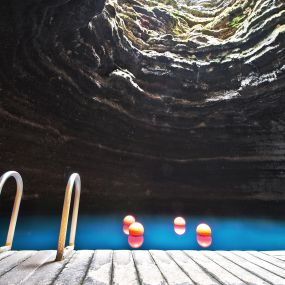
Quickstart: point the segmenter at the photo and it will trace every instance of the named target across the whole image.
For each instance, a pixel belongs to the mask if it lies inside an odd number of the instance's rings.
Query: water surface
[[[185,234],[181,236],[174,233],[173,226],[173,216],[157,216],[137,215],[137,220],[143,223],[145,229],[143,249],[202,249],[197,243],[195,229],[198,224],[204,222],[209,224],[212,229],[213,244],[208,249],[215,250],[285,250],[285,221],[280,220],[262,219],[228,218],[193,216],[186,216],[187,225]],[[76,240],[76,249],[129,249],[127,238],[122,231],[122,222],[123,216],[115,215],[101,216],[103,215],[79,215],[78,222]],[[22,249],[56,249],[60,223],[60,216],[19,216],[14,239],[13,249],[17,250]],[[0,217],[0,236],[1,244],[4,244],[8,227],[8,217]]]

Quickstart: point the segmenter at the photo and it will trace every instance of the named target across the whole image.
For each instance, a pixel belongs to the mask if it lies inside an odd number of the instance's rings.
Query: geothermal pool
[[[278,250],[285,249],[285,221],[269,219],[252,219],[228,217],[229,218],[213,217],[191,216],[184,216],[187,222],[186,230],[185,234],[180,236],[175,233],[173,227],[173,216],[139,215],[135,215],[137,220],[143,224],[145,230],[144,239],[144,243],[141,249],[202,249],[197,243],[195,230],[197,225],[201,223],[206,223],[210,225],[212,230],[212,245],[207,249],[214,250]],[[122,231],[122,220],[125,216],[115,215],[79,215],[78,222],[76,240],[76,249],[131,249],[128,244],[127,237]],[[30,249],[56,249],[60,223],[60,216],[36,216],[20,215],[18,219],[13,245],[13,249],[17,250]],[[8,227],[9,217],[0,217],[0,234],[1,244],[4,244]]]

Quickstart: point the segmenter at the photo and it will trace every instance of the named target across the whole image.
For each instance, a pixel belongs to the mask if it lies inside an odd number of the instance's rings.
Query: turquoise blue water
[[[202,222],[210,225],[212,229],[212,236],[213,240],[212,245],[207,249],[216,250],[220,249],[227,250],[278,250],[285,249],[285,221],[265,219],[225,218],[211,217],[183,217],[187,220],[186,233],[180,237],[173,231],[173,216],[154,216],[138,215],[136,220],[143,224],[145,229],[144,239],[144,243],[141,249],[202,249],[197,243],[195,230],[197,225]],[[113,215],[108,216],[90,215],[79,215],[76,239],[76,249],[129,249],[127,238],[122,231],[122,222],[123,216]],[[60,216],[19,216],[14,239],[13,249],[56,249],[60,223]],[[8,218],[2,217],[0,220],[0,236],[1,244],[4,243],[8,226]]]

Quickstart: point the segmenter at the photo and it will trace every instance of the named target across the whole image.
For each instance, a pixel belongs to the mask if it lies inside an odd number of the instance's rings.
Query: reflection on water
[[[197,242],[201,247],[206,248],[210,247],[212,243],[212,236],[205,236],[197,235]]]
[[[210,225],[212,230],[212,245],[207,249],[216,250],[220,249],[229,250],[233,249],[248,250],[278,250],[285,249],[285,222],[276,220],[258,219],[219,218],[213,217],[184,217],[186,221],[186,231],[184,235],[179,236],[174,232],[172,216],[155,216],[137,215],[144,228],[144,243],[140,249],[202,249],[197,242],[196,231],[197,224],[206,223]],[[123,233],[122,228],[122,222],[123,216],[113,215],[104,216],[94,215],[79,215],[76,239],[76,249],[130,249],[128,242],[128,236]],[[55,249],[57,246],[57,241],[60,223],[60,216],[26,216],[20,215],[18,221],[16,229],[13,247],[15,249]],[[1,244],[4,244],[8,227],[8,218],[0,218],[0,236]]]

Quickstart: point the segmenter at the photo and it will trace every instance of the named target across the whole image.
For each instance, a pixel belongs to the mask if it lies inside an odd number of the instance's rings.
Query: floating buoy
[[[144,233],[144,228],[142,224],[138,222],[136,222],[132,223],[129,227],[129,235],[132,236],[142,236]]]
[[[176,234],[181,235],[185,233],[186,229],[186,222],[184,218],[180,217],[176,217],[174,220],[174,230]]]
[[[180,217],[176,217],[174,220],[174,225],[183,226],[187,225],[186,224],[186,222],[184,218]]]
[[[137,248],[141,247],[144,241],[144,237],[142,236],[135,236],[129,235],[128,237],[128,241],[129,245],[133,248]]]
[[[129,226],[133,223],[135,222],[135,218],[131,215],[127,215],[123,220],[123,231],[127,236],[129,233]]]
[[[129,227],[129,232],[128,241],[129,245],[133,248],[137,248],[141,247],[144,241],[144,237],[143,236],[144,232],[144,228],[142,224],[138,222],[133,222]]]
[[[197,242],[201,247],[206,248],[210,246],[211,246],[212,242],[212,236],[210,235],[211,236],[207,236],[197,235]]]
[[[201,247],[206,248],[210,246],[211,246],[212,242],[212,232],[210,226],[204,223],[202,223],[197,226],[196,231],[197,237],[196,235],[197,241],[197,242]]]
[[[209,225],[202,223],[203,224],[199,224],[196,229],[196,234],[200,236],[211,236],[211,229]]]
[[[135,217],[131,215],[129,215],[125,216],[125,218],[123,219],[123,223],[124,225],[128,225],[128,226],[135,222]]]

